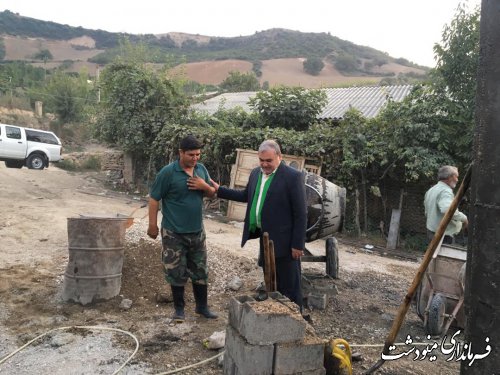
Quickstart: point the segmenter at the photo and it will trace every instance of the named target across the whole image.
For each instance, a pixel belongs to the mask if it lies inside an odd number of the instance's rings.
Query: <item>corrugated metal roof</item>
[[[355,108],[362,112],[364,116],[368,118],[375,117],[385,105],[389,99],[399,102],[403,100],[410,92],[413,87],[412,85],[400,85],[398,86],[377,86],[363,87],[331,88],[323,89],[327,95],[327,103],[318,117],[318,119],[337,119],[342,118],[346,111],[351,108]],[[240,107],[247,112],[252,111],[248,104],[249,99],[255,96],[257,92],[240,92],[238,93],[227,93],[216,96],[201,103],[193,105],[192,108],[209,114],[213,114],[219,109],[232,109]]]
[[[251,92],[225,93],[209,99],[197,104],[192,105],[192,109],[193,108],[199,111],[205,112],[209,114],[214,114],[217,110],[222,109],[228,110],[240,107],[247,112],[251,112],[253,110],[249,107],[248,102],[250,98],[255,96],[257,92],[253,91]]]
[[[385,86],[363,87],[335,88],[324,89],[327,95],[328,101],[322,112],[318,117],[320,119],[335,119],[343,117],[346,111],[351,108],[355,108],[362,112],[365,117],[370,118],[375,117],[385,105],[389,99],[399,102],[403,100],[410,92],[413,86],[409,85],[401,85],[397,86]]]

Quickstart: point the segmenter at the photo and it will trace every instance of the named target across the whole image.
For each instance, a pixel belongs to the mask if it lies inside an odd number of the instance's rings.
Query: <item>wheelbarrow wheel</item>
[[[339,262],[338,255],[337,240],[333,237],[329,237],[326,241],[326,274],[337,280],[339,276]]]
[[[427,333],[433,336],[437,336],[441,335],[444,327],[445,321],[446,300],[444,295],[437,293],[432,299],[430,307],[429,312],[426,329]]]

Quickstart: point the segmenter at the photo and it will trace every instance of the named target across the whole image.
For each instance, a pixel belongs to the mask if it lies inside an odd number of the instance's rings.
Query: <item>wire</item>
[[[199,366],[200,365],[211,361],[219,357],[225,353],[225,351],[222,351],[216,355],[201,361],[184,367],[169,371],[160,373],[155,375],[164,375],[173,374],[182,371]]]
[[[109,327],[95,326],[66,326],[52,329],[36,337],[27,343],[17,349],[5,357],[0,360],[0,365],[7,361],[10,358],[30,345],[37,340],[55,331],[58,331],[72,329],[79,329],[100,330],[104,330],[118,332],[123,333],[133,338],[136,344],[135,350],[127,359],[112,375],[118,374],[125,366],[136,354],[139,348],[139,342],[137,338],[130,332],[119,329]]]

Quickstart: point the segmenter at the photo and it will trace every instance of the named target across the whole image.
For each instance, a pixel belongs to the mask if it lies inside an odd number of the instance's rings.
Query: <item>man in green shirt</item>
[[[149,223],[147,234],[154,239],[159,235],[159,229],[157,223],[158,210],[161,202],[162,220],[161,226],[162,234],[162,259],[166,281],[171,285],[175,311],[172,319],[178,322],[184,321],[184,290],[187,279],[191,278],[196,305],[196,313],[200,314],[207,318],[216,319],[218,316],[209,310],[207,302],[207,285],[208,279],[206,237],[202,220],[202,207],[204,195],[211,197],[215,195],[215,190],[210,184],[210,177],[207,170],[202,164],[198,163],[203,145],[194,137],[190,135],[181,140],[179,148],[179,159],[163,167],[157,175],[150,191],[149,208]]]
[[[429,189],[425,195],[424,202],[428,240],[432,239],[441,221],[451,204],[454,198],[453,190],[458,182],[459,173],[456,167],[447,165],[438,169],[438,183]],[[445,231],[443,242],[449,244],[453,243],[453,238],[463,227],[466,228],[468,224],[467,216],[458,210],[456,210],[450,222]]]

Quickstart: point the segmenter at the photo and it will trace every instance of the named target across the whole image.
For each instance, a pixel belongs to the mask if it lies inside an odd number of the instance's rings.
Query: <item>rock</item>
[[[218,349],[223,348],[225,344],[225,340],[226,332],[224,331],[216,331],[208,338],[203,341],[203,345],[208,349],[212,349],[214,350]]]
[[[234,291],[238,291],[243,285],[243,281],[237,276],[235,276],[227,285],[228,288]]]
[[[50,346],[57,348],[64,346],[71,343],[75,340],[75,336],[69,333],[64,332],[57,335],[52,338],[50,342]]]
[[[133,301],[129,299],[123,299],[120,304],[119,308],[123,310],[129,310],[131,308]]]
[[[158,303],[168,303],[173,302],[173,299],[171,295],[167,293],[165,293],[157,292],[155,295],[155,301]]]

